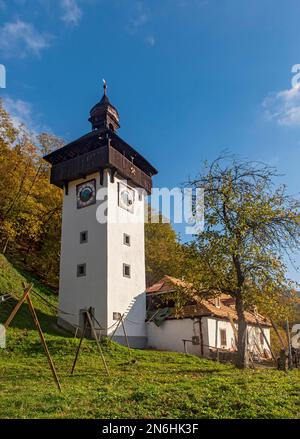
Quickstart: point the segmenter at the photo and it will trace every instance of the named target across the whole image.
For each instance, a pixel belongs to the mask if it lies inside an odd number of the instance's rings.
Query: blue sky
[[[292,65],[300,63],[299,30],[300,3],[295,0],[285,2],[266,0],[147,0],[0,0],[0,63],[5,65],[7,72],[7,88],[0,91],[14,117],[24,121],[37,131],[46,129],[71,141],[90,130],[88,115],[90,108],[101,98],[103,77],[107,80],[110,99],[119,110],[121,121],[120,135],[135,147],[158,168],[159,174],[155,179],[155,185],[173,187],[185,182],[189,176],[194,176],[200,168],[202,160],[215,158],[222,150],[228,149],[249,159],[262,160],[279,168],[292,195],[299,193],[300,103],[300,89],[291,89]]]

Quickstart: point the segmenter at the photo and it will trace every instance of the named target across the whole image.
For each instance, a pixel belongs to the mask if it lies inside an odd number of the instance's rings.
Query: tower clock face
[[[119,206],[127,210],[132,213],[134,212],[134,208],[135,194],[132,188],[129,187],[122,183],[119,183]]]
[[[77,185],[76,189],[77,199],[77,209],[82,208],[96,203],[96,183],[95,179],[88,181],[81,184]]]

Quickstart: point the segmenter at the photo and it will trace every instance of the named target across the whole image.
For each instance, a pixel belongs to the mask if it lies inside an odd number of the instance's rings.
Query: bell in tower
[[[105,80],[103,80],[104,84],[103,86],[104,90],[103,96],[100,102],[98,103],[91,109],[89,121],[91,122],[92,126],[92,130],[104,130],[109,129],[113,131],[117,130],[120,126],[119,121],[119,115],[117,110],[110,102],[108,98],[106,90],[107,90],[107,85]]]

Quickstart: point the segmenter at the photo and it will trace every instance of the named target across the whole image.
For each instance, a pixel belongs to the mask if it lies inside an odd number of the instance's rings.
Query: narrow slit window
[[[82,277],[86,276],[86,264],[78,264],[77,267],[77,277]]]
[[[130,235],[129,235],[125,233],[123,235],[123,241],[124,245],[130,246],[131,244],[131,242]]]
[[[123,264],[123,276],[129,278],[131,277],[131,266],[128,264]]]
[[[88,231],[84,231],[80,232],[80,241],[81,245],[83,243],[87,243],[88,241]]]

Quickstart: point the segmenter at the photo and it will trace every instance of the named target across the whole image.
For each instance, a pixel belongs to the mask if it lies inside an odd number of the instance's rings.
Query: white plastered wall
[[[191,340],[193,336],[198,336],[201,342],[200,332],[199,319],[194,319],[187,318],[183,319],[174,319],[164,321],[161,326],[157,327],[153,321],[146,324],[148,337],[148,346],[155,349],[178,352],[184,352],[184,348],[183,339]],[[211,317],[202,317],[201,320],[203,347],[203,355],[209,358],[209,349],[217,347],[218,349],[224,348],[221,344],[220,330],[226,330],[226,345],[225,349],[230,350],[234,350],[234,332],[230,322],[225,320],[218,319]],[[193,346],[191,343],[187,343],[187,352],[196,355],[201,355],[201,349],[200,345]],[[249,344],[250,350],[253,350],[254,344],[251,334],[259,328],[250,325],[248,326],[249,340]],[[263,330],[270,343],[270,328],[263,328]],[[264,340],[263,348],[268,349],[266,342]]]
[[[210,347],[224,348],[221,345],[221,341],[220,330],[226,330],[226,349],[233,349],[235,343],[234,332],[232,327],[229,321],[222,320],[211,317],[207,318],[208,338],[208,343]]]
[[[198,319],[187,319],[173,319],[164,321],[161,326],[158,327],[152,322],[147,323],[148,347],[160,350],[179,352],[184,352],[184,348],[183,339],[191,340],[194,335],[200,337],[200,329]],[[201,355],[201,349],[200,345],[192,345],[192,343],[187,343],[187,352],[196,355]],[[204,341],[206,338],[205,329],[205,325],[202,325],[204,336]]]
[[[59,318],[73,325],[79,325],[79,310],[91,307],[95,308],[95,315],[100,324],[105,328],[111,328],[101,333],[111,333],[114,329],[113,311],[125,314],[125,326],[128,337],[146,338],[145,321],[146,306],[145,299],[145,263],[144,240],[144,194],[132,188],[135,192],[135,202],[134,213],[130,213],[118,205],[118,184],[121,180],[116,176],[112,182],[108,171],[104,171],[104,185],[100,187],[100,178],[98,173],[86,177],[69,183],[68,195],[64,195],[63,204],[59,299],[59,308],[69,314],[60,313]],[[97,191],[101,189],[97,194],[97,203],[81,209],[77,209],[76,194],[76,185],[95,178]],[[86,263],[86,276],[77,278],[77,265]],[[129,264],[131,268],[131,278],[123,277],[123,263]],[[81,231],[88,231],[88,243],[80,244]],[[101,223],[101,211],[108,209],[107,221]],[[123,233],[130,235],[130,246],[124,245]],[[116,336],[124,337],[122,326],[116,331]],[[104,195],[108,197],[103,203]]]
[[[114,183],[108,182],[108,292],[108,326],[113,325],[113,312],[119,312],[126,315],[124,319],[126,331],[129,337],[146,337],[145,319],[146,315],[145,276],[144,222],[144,208],[145,198],[144,194],[120,178],[116,177]],[[134,212],[132,213],[124,209],[118,205],[118,183],[123,183],[129,186],[133,189],[135,198],[134,205]],[[130,265],[130,269],[131,273],[130,278],[123,276],[123,263]],[[130,236],[130,246],[124,244],[124,233]],[[124,336],[121,325],[115,334],[118,336]]]
[[[106,250],[107,244],[107,229],[106,225],[97,223],[96,216],[97,203],[81,209],[77,209],[76,193],[76,185],[92,179],[96,179],[96,189],[100,188],[99,174],[93,174],[84,179],[79,179],[69,183],[68,191],[68,195],[64,194],[63,200],[62,223],[62,235],[60,269],[59,294],[59,308],[69,314],[59,314],[60,318],[74,325],[79,325],[79,310],[85,308],[94,307],[96,311],[96,317],[103,326],[107,326],[107,254]],[[77,277],[77,265],[85,263],[87,272],[85,277]],[[80,244],[80,232],[88,231],[88,243]]]
[[[229,321],[222,320],[209,317],[211,318],[207,318],[208,332],[209,345],[213,347],[222,348],[221,341],[220,330],[225,328],[227,341],[226,348],[232,350],[235,345],[235,338],[233,329]],[[259,327],[252,325],[247,326],[249,345],[249,349],[252,351],[256,350],[256,346],[255,342],[259,344],[263,350],[264,349],[269,350],[266,341],[263,339],[261,344],[260,330]],[[270,329],[266,327],[262,327],[263,331],[269,343],[270,343]],[[236,329],[239,327],[235,324]]]

